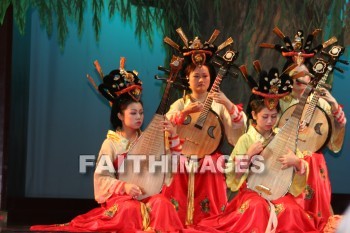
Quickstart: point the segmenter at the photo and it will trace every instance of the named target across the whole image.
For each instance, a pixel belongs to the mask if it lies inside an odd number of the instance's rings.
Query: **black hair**
[[[111,111],[110,120],[111,123],[114,130],[122,127],[122,122],[118,117],[118,113],[123,114],[124,114],[125,109],[131,104],[134,103],[140,103],[143,107],[143,105],[142,101],[137,101],[132,98],[128,97],[130,96],[124,96],[126,97],[121,96],[120,98],[116,99],[117,100],[113,102]]]
[[[246,111],[247,111],[247,124],[248,126],[250,122],[255,123],[256,123],[254,119],[253,118],[252,112],[253,110],[256,114],[260,112],[266,106],[264,102],[264,98],[260,96],[252,94],[250,97],[249,102],[249,104]],[[280,108],[279,101],[278,104],[277,103],[276,108],[277,112],[280,112]]]

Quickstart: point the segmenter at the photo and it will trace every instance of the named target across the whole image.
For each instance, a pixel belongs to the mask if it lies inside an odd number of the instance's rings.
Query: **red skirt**
[[[270,208],[268,202],[257,193],[248,189],[242,189],[230,203],[222,214],[205,219],[199,222],[192,232],[210,232],[214,233],[233,232],[247,232],[265,233],[269,221],[270,213]],[[315,225],[313,216],[307,213],[295,202],[295,199],[292,195],[288,194],[272,202],[275,208],[278,222],[276,232],[318,232]],[[185,232],[191,232],[190,230]]]
[[[224,165],[224,160],[222,154],[217,153],[205,159],[201,159],[199,163],[199,168],[197,173],[195,173],[194,184],[194,203],[193,224],[198,223],[201,219],[222,213],[227,203],[226,187],[225,176],[221,169]],[[185,225],[186,221],[187,207],[187,202],[188,184],[189,174],[185,168],[185,172],[181,172],[179,167],[177,173],[174,174],[172,182],[170,186],[163,189],[162,193],[175,205],[181,221]]]
[[[144,230],[150,231],[173,232],[178,232],[183,228],[181,223],[173,206],[163,195],[160,194],[141,201],[146,204],[149,215],[149,222],[143,223],[143,217],[141,211],[141,202],[133,199],[129,196],[125,195],[121,196],[115,195],[108,199],[107,202],[96,208],[84,214],[78,216],[68,223],[64,224],[44,225],[35,225],[30,228],[31,231],[58,231],[81,232],[116,232],[120,233],[141,232]]]
[[[331,212],[331,185],[328,173],[326,162],[322,153],[313,153],[312,156],[306,156],[305,159],[309,165],[309,174],[307,182],[307,186],[304,192],[296,198],[297,203],[302,206],[305,210],[310,212],[317,216],[319,220],[317,224],[319,229],[323,229],[332,213]]]

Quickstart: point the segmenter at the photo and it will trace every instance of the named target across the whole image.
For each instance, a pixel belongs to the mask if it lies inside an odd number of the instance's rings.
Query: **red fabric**
[[[265,232],[266,226],[268,222],[269,216],[269,207],[268,203],[255,192],[247,189],[243,190],[245,191],[240,191],[237,195],[228,205],[225,210],[222,214],[205,219],[199,222],[195,229],[200,230],[204,232],[210,232],[214,233],[218,232],[254,232],[258,233],[261,232]]]
[[[331,185],[327,167],[326,162],[322,153],[314,153],[310,156],[306,156],[305,159],[309,165],[309,173],[306,190],[300,195],[296,199],[297,203],[302,206],[305,210],[310,212],[317,216],[319,220],[318,224],[317,222],[318,229],[323,229],[331,215]]]
[[[236,104],[237,107],[239,112],[241,112],[243,109],[243,103],[239,103],[241,104]]]
[[[288,193],[288,194],[281,198],[280,198],[273,202],[274,205],[277,206],[281,203],[285,208],[277,215],[278,219],[278,224],[276,232],[320,232],[315,225],[318,221],[316,217],[311,213],[307,212],[296,203],[295,197]]]
[[[99,207],[92,210],[84,214],[80,215],[76,217],[70,222],[66,224],[42,225],[35,225],[30,227],[30,231],[59,231],[82,232],[106,231],[131,232],[142,229],[142,219],[140,209],[140,203],[129,196],[119,196],[115,195],[107,200],[108,201]],[[115,205],[117,208],[117,213],[112,216],[107,216],[106,211]]]
[[[227,203],[226,188],[225,177],[223,173],[218,171],[215,165],[215,172],[208,171],[208,170],[203,173],[196,173],[194,180],[194,206],[193,223],[196,224],[202,219],[208,217],[221,213]],[[188,174],[187,172],[181,173],[179,169],[178,172],[174,174],[172,183],[169,187],[165,187],[162,192],[176,207],[180,219],[185,226],[187,208]],[[216,161],[222,161],[221,166],[224,166],[224,161],[220,153],[217,153],[211,156],[212,162],[216,165]],[[203,166],[208,166],[209,160],[200,159],[199,172]],[[207,164],[203,164],[204,161]]]
[[[143,228],[142,223],[142,218],[140,208],[140,202],[131,198],[130,196],[126,196],[114,195],[113,197],[109,198],[107,202],[99,207],[76,217],[70,222],[66,224],[42,225],[35,225],[30,228],[31,231],[58,231],[81,232],[116,232],[121,233],[142,232]],[[146,203],[150,218],[150,227],[156,231],[167,232],[179,232],[183,227],[174,209],[174,207],[165,197],[159,194],[142,201]],[[107,215],[107,210],[112,210],[115,205],[117,209],[114,214]]]
[[[184,232],[192,233],[201,232],[223,233],[226,232],[247,232],[264,233],[269,220],[270,213],[268,202],[257,193],[251,190],[243,188],[239,192],[235,198],[230,202],[224,212],[219,215],[204,219],[195,226],[193,231],[189,230]],[[295,199],[292,195],[289,194],[272,202],[275,206],[278,220],[278,224],[276,232],[318,232],[314,225],[314,220],[313,216],[308,214],[295,202]]]
[[[148,209],[150,216],[150,224],[151,228],[158,232],[177,232],[183,228],[182,224],[176,213],[174,205],[170,202],[168,200],[164,195],[160,194],[153,196],[146,200]]]

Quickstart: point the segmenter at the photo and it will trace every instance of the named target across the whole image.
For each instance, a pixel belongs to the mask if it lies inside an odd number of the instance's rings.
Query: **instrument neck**
[[[279,133],[281,136],[284,135],[286,139],[287,138],[291,136],[292,132],[296,132],[298,131],[298,127],[307,99],[312,89],[312,87],[308,85],[304,91],[304,92],[294,110],[291,116],[288,120],[286,124],[282,127]]]
[[[327,70],[326,72],[318,83],[315,89],[314,94],[309,104],[309,106],[306,112],[304,120],[307,125],[309,125],[311,121],[313,115],[315,111],[316,106],[320,97],[320,95],[318,91],[322,86],[324,84],[325,84],[328,78],[328,76],[330,72],[330,70]]]
[[[170,91],[172,83],[172,81],[167,81],[167,85],[166,85],[165,89],[160,105],[159,105],[157,110],[156,113],[160,115],[164,115],[166,112],[166,108],[168,105]]]
[[[213,100],[213,98],[207,96],[207,97],[204,104],[203,110],[202,110],[200,115],[197,120],[196,125],[200,126],[201,127],[203,126],[209,112],[210,111]],[[222,68],[224,67],[221,67],[210,90],[209,93],[217,92],[219,91],[219,87],[222,81],[223,77],[226,72],[226,69]]]

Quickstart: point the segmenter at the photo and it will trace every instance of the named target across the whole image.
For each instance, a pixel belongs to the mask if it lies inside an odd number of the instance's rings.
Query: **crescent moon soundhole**
[[[314,127],[315,132],[320,135],[322,135],[321,131],[321,127],[323,123],[317,123]]]
[[[189,114],[184,121],[183,124],[183,125],[187,125],[190,124],[190,123],[192,120],[191,116]]]
[[[209,127],[207,132],[210,137],[214,139],[215,137],[214,136],[214,132],[213,131],[215,130],[216,126],[211,126]]]

